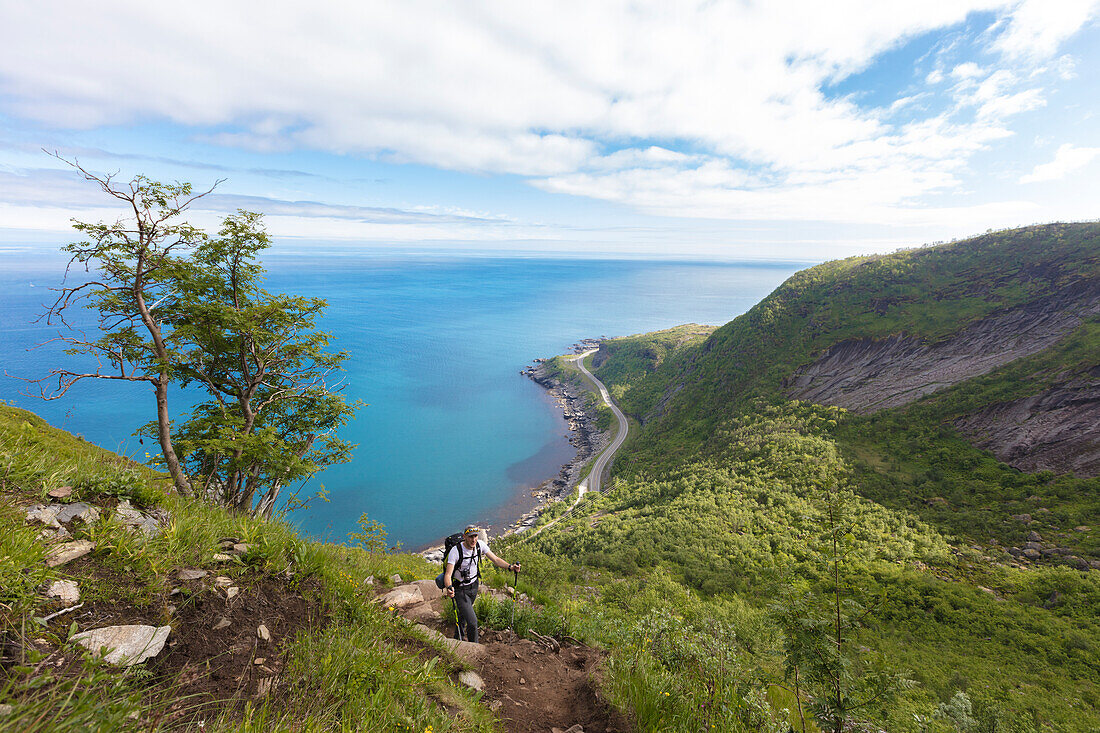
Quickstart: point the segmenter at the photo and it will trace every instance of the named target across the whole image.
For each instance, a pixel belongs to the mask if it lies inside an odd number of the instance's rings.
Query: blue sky
[[[221,185],[189,217],[205,227],[239,206],[261,211],[282,250],[377,250],[532,251],[564,254],[814,260],[967,236],[991,228],[1100,217],[1100,0],[967,0],[908,2],[494,2],[216,3],[0,2],[0,248],[46,250],[71,239],[69,218],[114,218],[110,203],[41,149],[54,150],[95,170]]]

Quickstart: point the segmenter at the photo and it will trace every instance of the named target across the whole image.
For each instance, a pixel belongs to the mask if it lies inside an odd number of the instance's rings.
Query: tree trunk
[[[167,403],[167,394],[168,380],[167,373],[162,371],[158,379],[155,383],[158,423],[158,437],[168,470],[172,478],[177,491],[184,496],[193,496],[192,486],[180,465],[171,441],[170,424]]]

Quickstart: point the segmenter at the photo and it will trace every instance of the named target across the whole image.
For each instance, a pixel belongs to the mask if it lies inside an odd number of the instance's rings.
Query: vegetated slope
[[[684,703],[652,706],[649,721],[677,721],[670,730],[694,730],[715,701],[717,676],[740,680],[739,692],[727,691],[722,703],[764,716],[803,706],[821,717],[829,696],[806,678],[815,668],[808,648],[836,594],[863,607],[870,623],[845,633],[851,674],[871,680],[877,655],[888,668],[905,671],[917,686],[871,701],[849,716],[895,730],[1092,730],[1100,727],[1100,571],[1087,569],[1100,562],[1100,479],[1088,477],[1097,426],[1091,425],[1100,330],[1094,310],[1100,277],[1100,225],[1074,223],[1002,232],[944,246],[832,262],[798,273],[757,306],[698,344],[663,351],[660,363],[639,359],[652,335],[608,342],[597,373],[644,428],[615,464],[615,488],[531,542],[534,557],[562,558],[609,573],[613,580],[586,581],[594,596],[576,604],[587,618],[614,618],[624,638],[644,647],[629,660],[637,690],[675,684]],[[859,412],[790,399],[809,387],[822,402],[860,394]],[[1052,425],[1022,441],[1009,422],[1024,415]],[[1022,473],[982,448],[986,445],[1023,468],[1027,460],[1048,471]],[[759,705],[771,681],[788,687],[787,697]],[[758,730],[747,715],[725,719],[728,730]],[[1070,416],[1084,431],[1058,430],[1056,416]],[[801,695],[791,695],[794,668],[803,672]],[[835,547],[824,540],[840,526],[845,530]],[[843,523],[835,522],[837,502],[843,505]]]
[[[682,447],[702,447],[710,430],[753,396],[784,394],[864,410],[898,405],[1049,346],[1097,313],[1100,303],[1100,223],[1051,225],[994,233],[957,243],[831,262],[797,273],[747,313],[722,327],[697,348],[687,349],[626,391],[622,399],[624,409],[648,423],[663,418],[642,436],[640,447],[673,459],[669,452]],[[616,375],[600,372],[601,379],[616,384]]]
[[[427,577],[437,570],[417,556],[368,553],[361,549],[304,541],[283,521],[266,522],[164,492],[165,478],[145,467],[77,439],[28,412],[0,404],[0,729],[25,731],[232,730],[496,731],[494,717],[456,677],[467,665],[371,600],[378,583],[389,584],[391,574]],[[77,634],[114,625],[171,626],[164,648],[147,661],[127,669],[98,663],[73,639]]]

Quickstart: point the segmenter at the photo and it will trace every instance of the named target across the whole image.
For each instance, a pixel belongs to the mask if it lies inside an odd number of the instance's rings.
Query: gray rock
[[[419,587],[413,584],[399,586],[375,600],[385,608],[390,608],[401,609],[423,603],[425,599]]]
[[[369,576],[363,581],[365,585],[372,586],[374,585],[375,581],[373,574],[372,576]]]
[[[231,621],[227,618],[223,616],[219,620],[212,628],[215,630],[220,630],[228,627],[231,625]]]
[[[1031,522],[1032,518],[1030,514],[1026,514],[1011,515],[1011,518],[1016,521],[1027,524]]]
[[[1074,531],[1079,532],[1088,532],[1090,529],[1090,527],[1086,525],[1079,525],[1074,528]]]
[[[1038,542],[1028,541],[1030,542],[1025,543],[1024,548],[1026,550],[1031,549],[1040,551],[1043,549],[1041,544]]]
[[[57,517],[62,507],[58,505],[51,505],[49,506],[38,504],[29,508],[26,515],[26,521],[31,522],[37,521],[51,528],[60,528]]]
[[[1022,555],[1022,549],[1017,547],[1012,547],[1008,549],[1008,553],[1014,557],[1018,557]]]
[[[69,604],[77,603],[80,598],[80,594],[78,584],[72,581],[66,580],[59,580],[53,582],[48,588],[46,593],[47,597],[57,598],[63,602]]]
[[[231,586],[226,589],[226,599],[227,601],[232,599],[238,595],[240,591],[240,588],[235,586]]]
[[[1040,551],[1035,549],[1028,548],[1023,551],[1023,557],[1030,559],[1038,559],[1041,555]]]
[[[402,578],[399,574],[395,574],[391,577],[391,581],[395,586],[404,583]]]
[[[160,533],[161,529],[160,523],[154,518],[134,509],[128,500],[124,500],[116,508],[116,518],[133,531],[138,532],[149,538],[154,537]]]
[[[97,546],[93,542],[86,540],[79,540],[77,541],[65,543],[54,548],[46,557],[46,564],[50,567],[57,567],[79,558],[91,552]]]
[[[10,704],[0,704],[0,716],[7,716],[12,714],[14,710],[13,706]]]
[[[74,635],[71,640],[96,653],[106,648],[105,661],[112,665],[129,667],[156,656],[162,650],[171,630],[170,626],[155,627],[146,625],[120,625],[91,630]]]
[[[485,647],[478,643],[469,642],[446,638],[443,638],[442,643],[453,653],[460,659],[471,664],[478,662],[484,658],[487,653]]]
[[[402,615],[413,621],[419,622],[438,621],[442,616],[432,607],[430,603],[423,603],[414,605],[403,610]]]
[[[208,571],[201,569],[182,569],[177,574],[178,579],[182,581],[191,581],[200,579],[208,575]]]
[[[1028,542],[1040,542],[1042,539],[1041,535],[1036,531],[1032,530],[1027,537]]]
[[[1096,559],[1088,560],[1091,569],[1100,570],[1100,560]]]
[[[250,545],[246,543],[238,543],[233,545],[231,549],[236,553],[243,555],[248,553],[250,549]]]
[[[95,507],[84,502],[77,502],[72,504],[64,505],[57,514],[57,521],[66,524],[78,519],[86,524],[90,524],[98,521],[100,514],[99,510]]]
[[[211,559],[215,562],[228,562],[232,560],[232,556],[222,553],[214,553]]]
[[[257,636],[260,640],[267,641],[271,641],[271,637],[270,633],[268,629],[265,624],[260,624],[257,628]]]
[[[466,670],[459,673],[458,680],[461,684],[478,691],[483,691],[485,683],[482,678],[475,672],[471,670]]]
[[[425,601],[432,601],[441,598],[442,592],[435,583],[434,579],[413,581],[415,582],[411,583],[419,588]]]

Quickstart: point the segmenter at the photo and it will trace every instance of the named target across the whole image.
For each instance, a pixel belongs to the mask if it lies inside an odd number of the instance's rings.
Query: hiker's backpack
[[[458,557],[455,566],[456,574],[461,567],[463,560],[464,549],[462,532],[448,536],[445,540],[444,547],[444,567],[453,547],[458,547]],[[479,540],[474,550],[475,556],[474,565],[476,569],[477,577],[480,578],[481,545]],[[464,577],[463,582],[469,582],[470,579]]]

